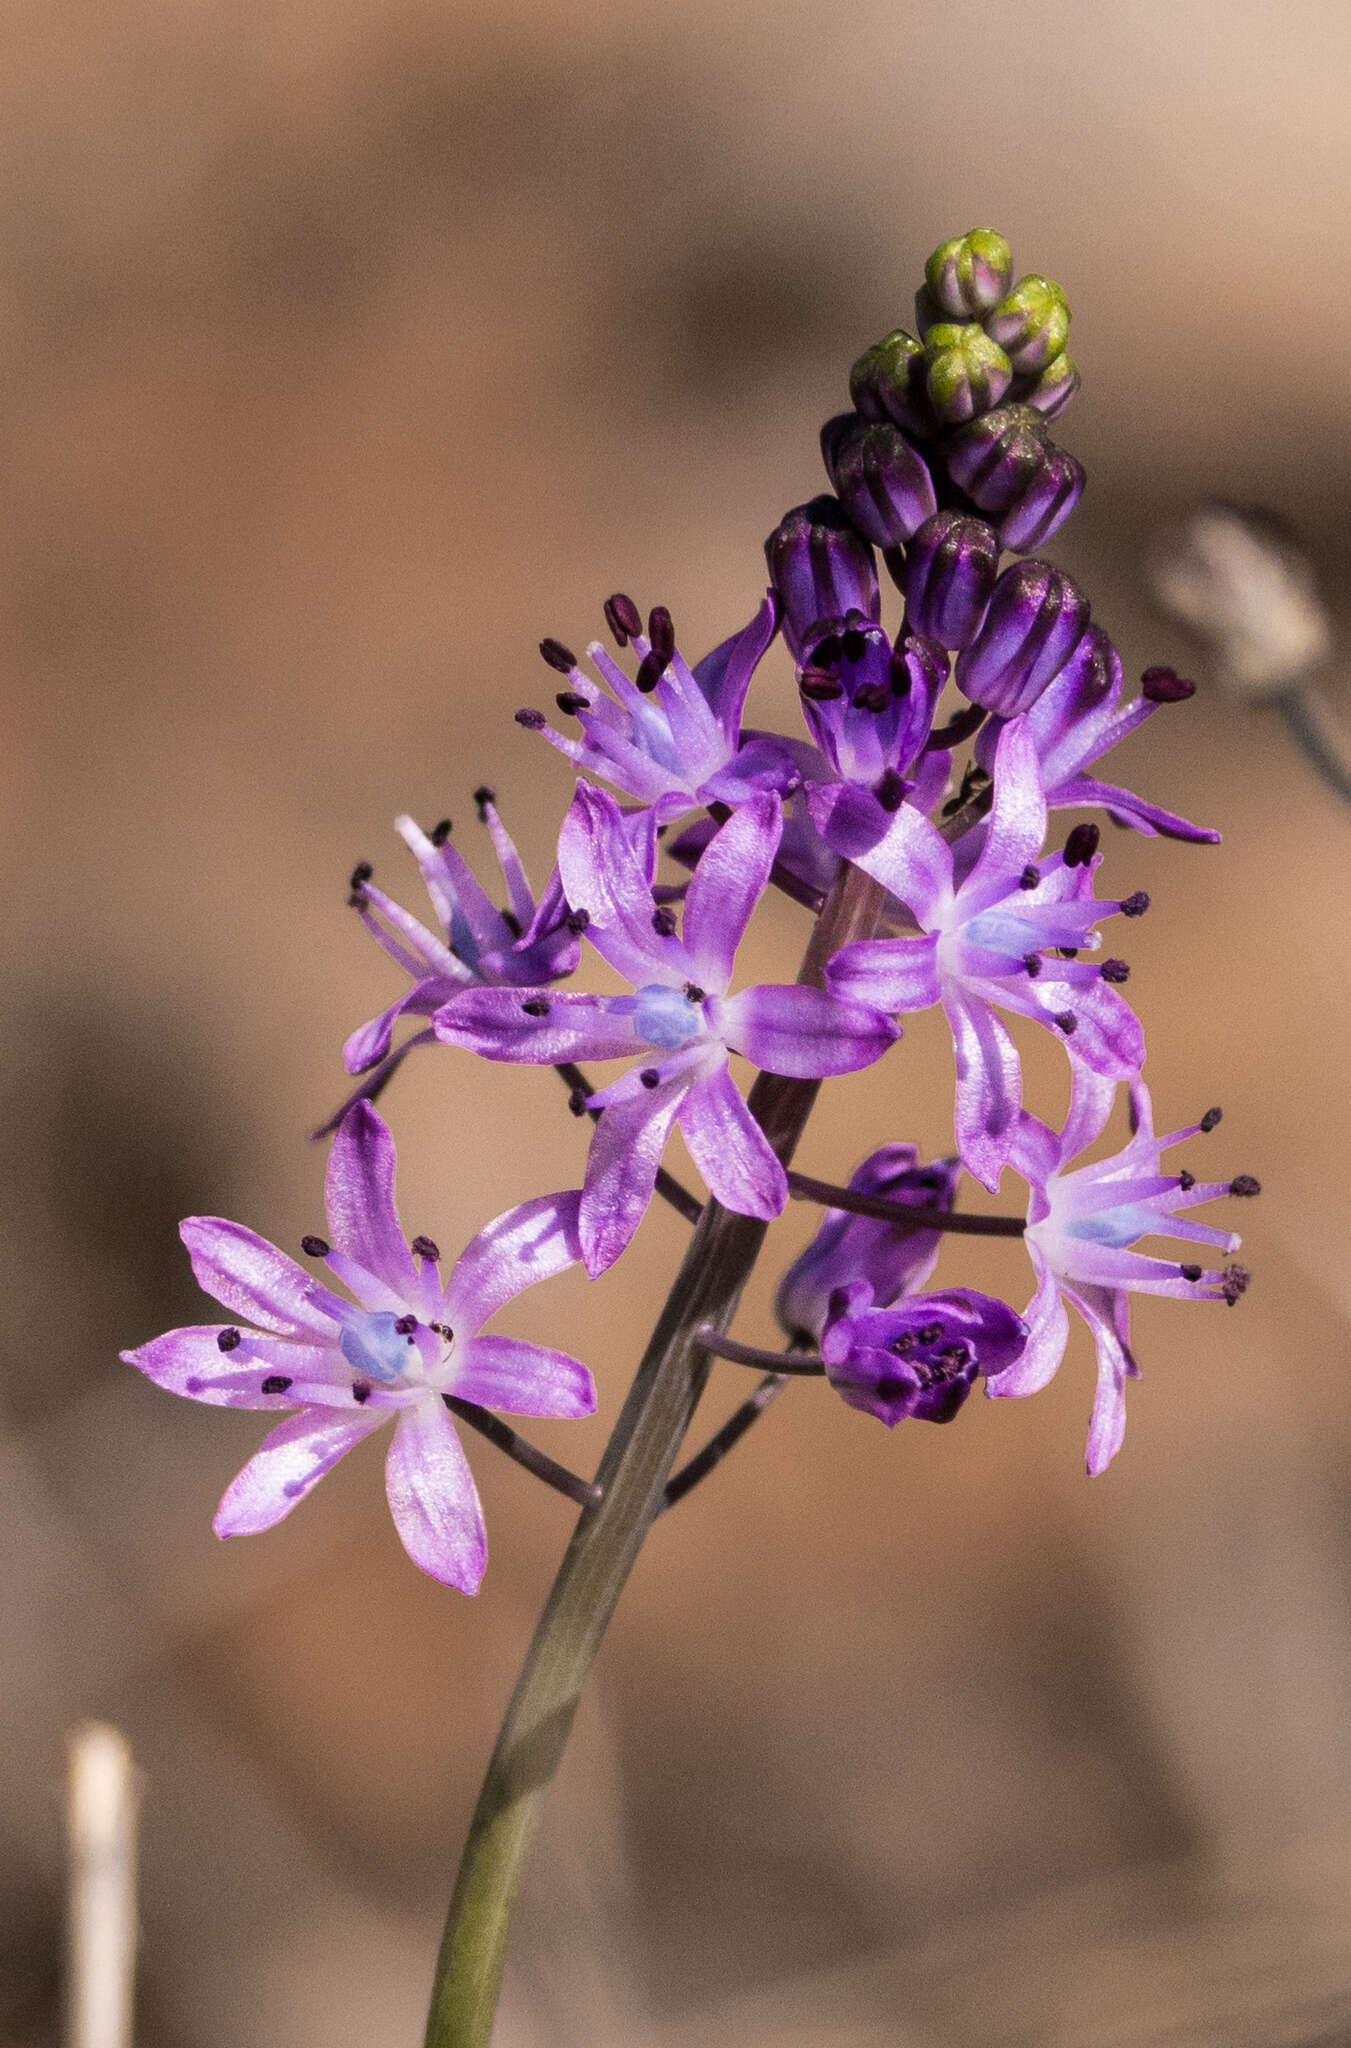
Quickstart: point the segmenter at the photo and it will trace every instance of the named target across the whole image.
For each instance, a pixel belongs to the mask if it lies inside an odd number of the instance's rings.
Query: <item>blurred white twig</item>
[[[65,2048],[131,2048],[136,1924],[136,1852],[137,1798],[130,1747],[122,1733],[105,1723],[87,1722],[73,1730],[68,1747],[68,1937]]]

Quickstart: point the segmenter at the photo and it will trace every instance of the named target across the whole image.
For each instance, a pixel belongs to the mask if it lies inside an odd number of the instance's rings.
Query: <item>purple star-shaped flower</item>
[[[953,1420],[978,1376],[1014,1371],[1028,1335],[1027,1325],[1005,1303],[962,1287],[927,1295],[909,1296],[890,1307],[874,1306],[872,1283],[861,1279],[839,1290],[820,1345],[830,1381],[848,1405],[869,1413],[890,1427],[908,1417],[941,1423]]]
[[[1060,1135],[1023,1111],[1010,1157],[1031,1188],[1025,1242],[1039,1282],[1026,1314],[1030,1335],[1022,1358],[987,1384],[992,1397],[1035,1393],[1055,1375],[1067,1343],[1069,1301],[1088,1325],[1097,1347],[1098,1381],[1088,1436],[1087,1469],[1093,1476],[1104,1470],[1120,1446],[1125,1426],[1125,1382],[1139,1373],[1129,1342],[1129,1292],[1235,1303],[1247,1286],[1247,1272],[1238,1265],[1215,1271],[1139,1253],[1130,1248],[1144,1235],[1162,1235],[1211,1244],[1230,1255],[1240,1247],[1239,1235],[1178,1217],[1177,1212],[1228,1194],[1256,1194],[1257,1183],[1247,1177],[1211,1183],[1160,1171],[1162,1153],[1177,1142],[1213,1127],[1219,1112],[1210,1112],[1199,1124],[1159,1137],[1154,1134],[1149,1090],[1139,1078],[1130,1087],[1135,1134],[1123,1151],[1076,1170],[1070,1164],[1102,1133],[1112,1109],[1116,1083],[1082,1068],[1074,1076],[1070,1113]]]
[[[775,794],[754,795],[713,835],[688,887],[681,938],[674,909],[655,903],[649,878],[614,799],[583,783],[563,824],[558,858],[567,898],[599,953],[631,983],[634,993],[618,997],[480,988],[454,996],[433,1020],[438,1037],[495,1060],[541,1064],[642,1055],[637,1065],[589,1100],[603,1111],[591,1145],[580,1212],[581,1240],[589,1273],[599,1274],[627,1247],[649,1202],[666,1137],[675,1121],[712,1194],[727,1208],[763,1219],[780,1214],[787,1194],[784,1170],[730,1078],[729,1054],[735,1050],[771,1073],[812,1078],[852,1071],[875,1061],[900,1034],[896,1024],[860,1003],[804,986],[763,986],[728,995],[735,951],[769,876],[782,832],[782,805]]]
[[[168,1390],[213,1405],[291,1412],[226,1490],[213,1525],[221,1537],[256,1532],[279,1523],[353,1445],[392,1419],[396,1425],[385,1468],[390,1507],[404,1547],[421,1570],[468,1593],[477,1590],[487,1557],[478,1493],[443,1398],[450,1395],[514,1413],[573,1417],[592,1413],[596,1398],[589,1370],[566,1354],[505,1337],[478,1335],[487,1320],[528,1286],[570,1267],[579,1257],[576,1191],[529,1201],[498,1218],[473,1240],[443,1283],[435,1244],[420,1236],[407,1245],[394,1203],[395,1150],[388,1129],[370,1105],[359,1101],[347,1114],[332,1144],[325,1199],[333,1246],[314,1238],[305,1245],[356,1298],[355,1305],[319,1283],[283,1252],[241,1226],[218,1218],[189,1218],[180,1228],[200,1285],[243,1321],[173,1330],[122,1357]]]
[[[498,910],[441,828],[430,837],[407,815],[397,818],[395,828],[418,860],[441,931],[435,933],[375,886],[365,865],[354,872],[351,899],[368,931],[414,982],[401,998],[350,1036],[342,1052],[349,1072],[362,1073],[388,1056],[393,1028],[400,1015],[429,1016],[458,988],[477,984],[534,986],[574,971],[580,951],[579,939],[566,922],[568,913],[556,869],[537,904],[517,852],[499,818],[490,793],[482,790],[477,799],[504,877],[510,907]]]
[[[957,1075],[955,1126],[961,1162],[988,1188],[996,1189],[1017,1128],[1022,1075],[1015,1046],[992,1006],[1009,1008],[1061,1032],[1072,1061],[1114,1080],[1137,1072],[1144,1058],[1143,1032],[1114,984],[1125,978],[1124,962],[1092,963],[1055,957],[1060,949],[1094,949],[1101,943],[1093,924],[1124,906],[1092,898],[1093,876],[1100,857],[1038,859],[1047,823],[1034,743],[1024,717],[1006,726],[996,753],[993,808],[975,865],[961,878],[952,849],[933,825],[908,803],[899,807],[884,839],[852,856],[914,914],[920,935],[858,941],[839,950],[827,970],[831,989],[891,1013],[943,1004],[954,1035]],[[852,792],[820,792],[813,811],[823,832],[848,835]],[[1143,906],[1143,899],[1126,902],[1127,911]]]
[[[582,771],[594,774],[654,809],[662,823],[697,805],[720,802],[738,806],[755,789],[788,790],[799,779],[792,746],[771,735],[742,732],[742,712],[751,677],[777,630],[778,606],[771,591],[751,621],[691,668],[675,647],[668,613],[655,610],[647,636],[629,599],[611,598],[606,613],[622,644],[630,639],[640,664],[635,682],[597,641],[587,646],[587,658],[612,695],[604,695],[558,642],[546,641],[542,649],[551,665],[567,676],[570,688],[558,696],[559,707],[577,718],[584,736],[579,742],[556,731],[537,712],[518,713],[520,723],[540,732]]]
[[[1193,688],[1166,669],[1146,671],[1144,695],[1119,709],[1122,681],[1120,656],[1103,629],[1091,625],[1068,663],[1025,714],[1027,726],[1036,744],[1047,803],[1051,809],[1104,804],[1114,821],[1145,834],[1201,843],[1218,843],[1221,835],[1148,803],[1123,787],[1105,783],[1083,773],[1088,766],[1138,727],[1164,703],[1184,701]],[[974,750],[981,765],[991,770],[1004,720],[993,719],[981,731]]]
[[[886,1220],[828,1208],[812,1240],[784,1274],[776,1294],[775,1313],[789,1341],[818,1342],[838,1289],[851,1281],[868,1280],[875,1304],[885,1307],[920,1287],[932,1271],[941,1245],[940,1232],[900,1227]],[[916,1208],[947,1212],[952,1206],[961,1167],[956,1159],[942,1159],[921,1166],[916,1146],[892,1143],[875,1151],[858,1166],[847,1185],[854,1192],[880,1197]]]

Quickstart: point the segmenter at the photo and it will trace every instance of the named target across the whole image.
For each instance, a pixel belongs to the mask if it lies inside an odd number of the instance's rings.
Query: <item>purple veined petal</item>
[[[1040,855],[1046,832],[1046,809],[1033,736],[1024,719],[1015,718],[1006,725],[999,739],[995,757],[993,802],[983,849],[962,891],[962,909],[967,917],[975,916],[1005,896],[1023,869]]]
[[[314,1280],[286,1254],[242,1226],[221,1218],[191,1217],[180,1224],[180,1235],[189,1252],[196,1279],[205,1292],[246,1320],[275,1333],[301,1332],[324,1342],[335,1342],[337,1329],[349,1313],[349,1305]]]
[[[460,993],[434,1015],[433,1024],[438,1038],[491,1060],[542,1065],[582,1059],[630,1057],[641,1044],[635,1033],[631,998],[611,998],[559,991],[549,986],[531,990],[477,987]]]
[[[599,1276],[619,1257],[634,1236],[652,1197],[658,1167],[671,1126],[690,1081],[687,1067],[671,1080],[644,1095],[641,1100],[605,1108],[596,1127],[589,1152],[579,1218],[579,1232],[586,1269],[591,1279]]]
[[[380,1063],[389,1053],[394,1024],[404,1015],[432,1015],[465,984],[441,976],[421,980],[394,1004],[351,1034],[342,1048],[345,1069],[354,1076]]]
[[[355,1296],[363,1311],[400,1314],[417,1304],[421,1292],[419,1284],[411,1280],[406,1287],[395,1288],[338,1247],[332,1247],[323,1261],[333,1275]],[[344,1301],[342,1305],[344,1323],[349,1323],[358,1312]]]
[[[1012,1145],[1021,1107],[1021,1076],[1018,1057],[1011,1038],[986,1001],[948,985],[943,992],[943,1005],[953,1032],[956,1073],[955,1130],[962,1163],[990,1192],[997,1192],[1001,1174]]]
[[[715,1006],[724,1042],[766,1071],[797,1078],[817,1078],[860,1070],[876,1061],[901,1035],[900,1028],[872,1004],[850,999],[839,993],[798,985],[759,985]]]
[[[1037,1278],[1037,1289],[1024,1314],[1029,1336],[1021,1356],[1001,1372],[990,1377],[986,1391],[992,1397],[1021,1397],[1037,1392],[1047,1385],[1059,1367],[1068,1341],[1068,1319],[1056,1276],[1039,1247],[1030,1238],[1026,1244]]]
[[[433,1578],[469,1594],[477,1591],[486,1563],[486,1537],[477,1489],[451,1419],[439,1397],[429,1396],[406,1408],[399,1416],[386,1461],[386,1491],[392,1515],[405,1550],[416,1565]]]
[[[633,1066],[605,1087],[594,1091],[587,1099],[587,1107],[597,1109],[624,1108],[651,1102],[653,1089],[661,1089],[681,1079],[688,1085],[698,1072],[711,1062],[726,1059],[721,1040],[704,1035],[674,1050],[662,1053],[654,1049],[642,1063]]]
[[[679,984],[697,978],[693,962],[678,938],[659,936],[653,925],[654,906],[650,882],[636,858],[618,806],[607,794],[580,783],[559,835],[559,866],[567,898],[576,911],[586,910],[590,920],[587,936],[605,958],[637,987],[653,983]]]
[[[535,912],[535,898],[514,841],[502,823],[494,802],[485,797],[482,806],[483,819],[493,844],[495,854],[506,884],[509,904],[516,919],[523,929],[529,927]]]
[[[1118,1083],[1115,1077],[1105,1076],[1084,1065],[1077,1065],[1073,1070],[1070,1108],[1059,1141],[1061,1161],[1066,1163],[1074,1159],[1096,1141],[1106,1127],[1114,1106]]]
[[[718,645],[693,666],[693,677],[728,740],[734,742],[738,735],[744,703],[752,676],[772,641],[778,625],[778,604],[771,589],[747,626]]]
[[[737,947],[769,878],[783,832],[782,804],[775,794],[753,795],[720,827],[701,856],[685,899],[684,944],[694,964],[694,979],[711,993],[721,995],[730,981]]]
[[[334,1246],[358,1262],[395,1293],[410,1296],[416,1288],[418,1274],[397,1214],[395,1199],[396,1153],[388,1126],[367,1101],[357,1101],[348,1112],[333,1139],[326,1180],[326,1208]]]
[[[1222,835],[1213,829],[1201,827],[1145,801],[1126,789],[1084,776],[1066,781],[1046,795],[1051,808],[1068,808],[1102,804],[1114,817],[1147,836],[1162,836],[1190,843],[1219,844]]]
[[[260,1448],[227,1489],[219,1505],[213,1525],[216,1534],[222,1538],[259,1532],[276,1525],[351,1448],[389,1420],[389,1409],[364,1409],[348,1416],[307,1409],[289,1417],[269,1434]]]
[[[756,734],[746,739],[736,753],[725,765],[699,785],[698,798],[703,803],[724,802],[735,808],[745,803],[751,794],[773,793],[784,797],[801,783],[800,771],[789,741],[776,735]]]
[[[577,1262],[581,1254],[578,1226],[580,1194],[575,1190],[535,1198],[508,1211],[489,1223],[467,1246],[447,1278],[441,1299],[445,1319],[460,1338],[474,1337],[490,1317],[534,1283],[555,1276]]]
[[[1075,1030],[1062,1040],[1074,1065],[1085,1065],[1106,1079],[1127,1079],[1139,1071],[1145,1056],[1144,1032],[1137,1017],[1117,988],[1099,978],[1080,985],[1047,977],[1001,989],[999,1000],[1051,1027],[1056,1016],[1067,1012],[1075,1016]],[[1030,1004],[1023,998],[1024,987],[1034,997]]]
[[[1123,1440],[1126,1419],[1125,1388],[1127,1378],[1137,1376],[1138,1371],[1115,1326],[1114,1303],[1098,1296],[1096,1290],[1066,1289],[1068,1296],[1091,1329],[1097,1351],[1098,1377],[1087,1442],[1086,1465],[1089,1476],[1100,1476],[1115,1456]]]
[[[456,957],[441,937],[431,932],[413,915],[370,881],[363,884],[358,898],[360,921],[386,954],[405,972],[415,979],[438,973],[453,978],[471,979],[472,975]]]
[[[175,1329],[136,1349],[121,1352],[121,1358],[167,1391],[210,1405],[257,1410],[288,1410],[317,1401],[343,1401],[350,1411],[352,1374],[336,1347],[302,1344],[220,1324]],[[229,1330],[240,1341],[225,1353],[217,1340]],[[285,1381],[281,1391],[264,1392],[264,1383],[277,1377]]]
[[[788,1197],[784,1168],[737,1090],[726,1064],[703,1073],[685,1095],[679,1109],[680,1125],[688,1150],[715,1199],[735,1213],[766,1219],[780,1215]]]
[[[1040,1221],[1048,1212],[1046,1185],[1058,1173],[1062,1160],[1062,1141],[1043,1121],[1022,1110],[1008,1157],[1008,1163],[1028,1184],[1033,1196],[1031,1222]]]
[[[923,927],[936,924],[951,900],[952,857],[950,848],[930,821],[905,802],[892,818],[885,838],[871,849],[848,856],[910,908]],[[836,783],[810,793],[811,818],[827,844],[832,844],[831,823],[835,810],[850,800],[835,795],[849,786]]]
[[[586,736],[584,743],[565,737],[546,725],[540,729],[543,736],[570,760],[578,770],[598,776],[646,805],[659,804],[672,789],[673,771],[658,763],[598,714],[600,699],[595,708],[578,713]],[[694,801],[689,792],[680,791],[682,808]]]
[[[826,969],[831,993],[868,1005],[882,1013],[927,1009],[942,998],[937,968],[938,935],[928,934],[919,937],[852,941],[833,955]]]
[[[597,1399],[591,1373],[582,1363],[563,1353],[510,1338],[477,1336],[468,1341],[457,1361],[453,1384],[446,1390],[486,1407],[524,1415],[576,1418],[594,1413]]]
[[[682,657],[675,652],[657,684],[656,701],[665,716],[676,758],[689,765],[688,781],[698,780],[726,760],[730,742]],[[635,650],[643,659],[649,644],[644,637],[634,641]]]

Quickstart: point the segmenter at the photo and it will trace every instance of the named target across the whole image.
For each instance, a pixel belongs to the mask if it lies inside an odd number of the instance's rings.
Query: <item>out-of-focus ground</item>
[[[1053,555],[1085,578],[1129,668],[1190,655],[1142,600],[1140,552],[1161,521],[1203,492],[1266,502],[1306,534],[1336,603],[1348,564],[1346,7],[1150,0],[1134,6],[664,5],[118,4],[15,13],[1,31],[3,800],[8,836],[0,1237],[7,1266],[0,1450],[0,2042],[30,2048],[55,2040],[61,1763],[66,1726],[91,1711],[126,1727],[145,1774],[143,2048],[401,2048],[418,2038],[435,1931],[492,1729],[571,1521],[567,1507],[477,1445],[493,1563],[473,1603],[418,1576],[388,1526],[376,1450],[357,1454],[272,1535],[221,1547],[209,1516],[260,1421],[174,1402],[116,1362],[118,1348],[203,1314],[174,1225],[194,1210],[236,1215],[287,1245],[320,1222],[321,1153],[302,1134],[341,1094],[340,1039],[398,987],[342,904],[356,856],[413,903],[417,876],[389,829],[402,808],[475,837],[469,790],[488,779],[538,872],[570,786],[564,764],[509,717],[548,692],[536,639],[587,640],[611,588],[669,604],[692,653],[748,616],[763,584],[759,542],[783,509],[820,487],[814,436],[859,348],[899,320],[931,243],[987,219],[1070,290],[1087,392],[1062,424],[1092,487]],[[1351,2039],[1351,1288],[1346,1069],[1351,1049],[1351,821],[1293,756],[1270,714],[1205,690],[1123,749],[1124,778],[1226,832],[1220,851],[1113,837],[1106,880],[1155,899],[1128,946],[1164,1124],[1225,1105],[1202,1170],[1258,1172],[1266,1193],[1239,1216],[1257,1281],[1237,1313],[1142,1302],[1126,1450],[1104,1480],[1081,1476],[1093,1366],[1083,1339],[1036,1401],[971,1405],[953,1429],[886,1432],[806,1383],[652,1540],[615,1621],[528,1883],[501,2027],[504,2048],[1258,2043],[1297,2048]],[[408,1223],[456,1246],[499,1208],[580,1176],[583,1138],[550,1074],[489,1068],[440,1049],[410,1063],[391,1097]],[[602,1417],[539,1438],[585,1465],[615,1412],[683,1227],[655,1213],[625,1264],[593,1290],[574,1275],[523,1301],[515,1329],[569,1345],[596,1367]],[[877,1072],[830,1087],[802,1163],[841,1175],[875,1141],[950,1139],[950,1056],[930,1017]],[[1026,1298],[1022,1254],[956,1242],[939,1276]],[[804,914],[776,901],[752,950],[760,978],[792,978]],[[761,723],[795,715],[780,649],[756,685]],[[1064,1059],[1029,1046],[1032,1099],[1059,1114]],[[769,1339],[767,1274],[738,1326]],[[720,1368],[710,1416],[744,1391]]]

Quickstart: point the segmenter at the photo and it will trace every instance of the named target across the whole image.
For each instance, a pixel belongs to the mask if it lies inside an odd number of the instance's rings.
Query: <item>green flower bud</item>
[[[926,387],[934,411],[945,425],[958,425],[997,405],[1011,382],[1012,371],[1008,356],[975,322],[969,323],[941,323],[930,328],[925,345]]]
[[[930,437],[937,430],[924,386],[925,354],[922,345],[904,329],[896,329],[863,353],[850,371],[850,394],[854,407],[864,418],[874,421],[887,420],[913,434]]]
[[[942,243],[930,256],[924,268],[928,290],[942,317],[958,320],[977,318],[991,310],[1008,290],[1012,280],[1012,256],[1007,242],[994,229],[978,228]]]
[[[1070,309],[1061,287],[1036,273],[1025,277],[983,317],[985,332],[1005,350],[1014,368],[1021,373],[1038,374],[1064,351],[1070,323]]]
[[[1066,352],[1056,357],[1039,376],[1024,388],[1020,385],[1015,388],[1021,402],[1035,409],[1046,419],[1054,419],[1070,402],[1080,387],[1080,374],[1072,357]]]

